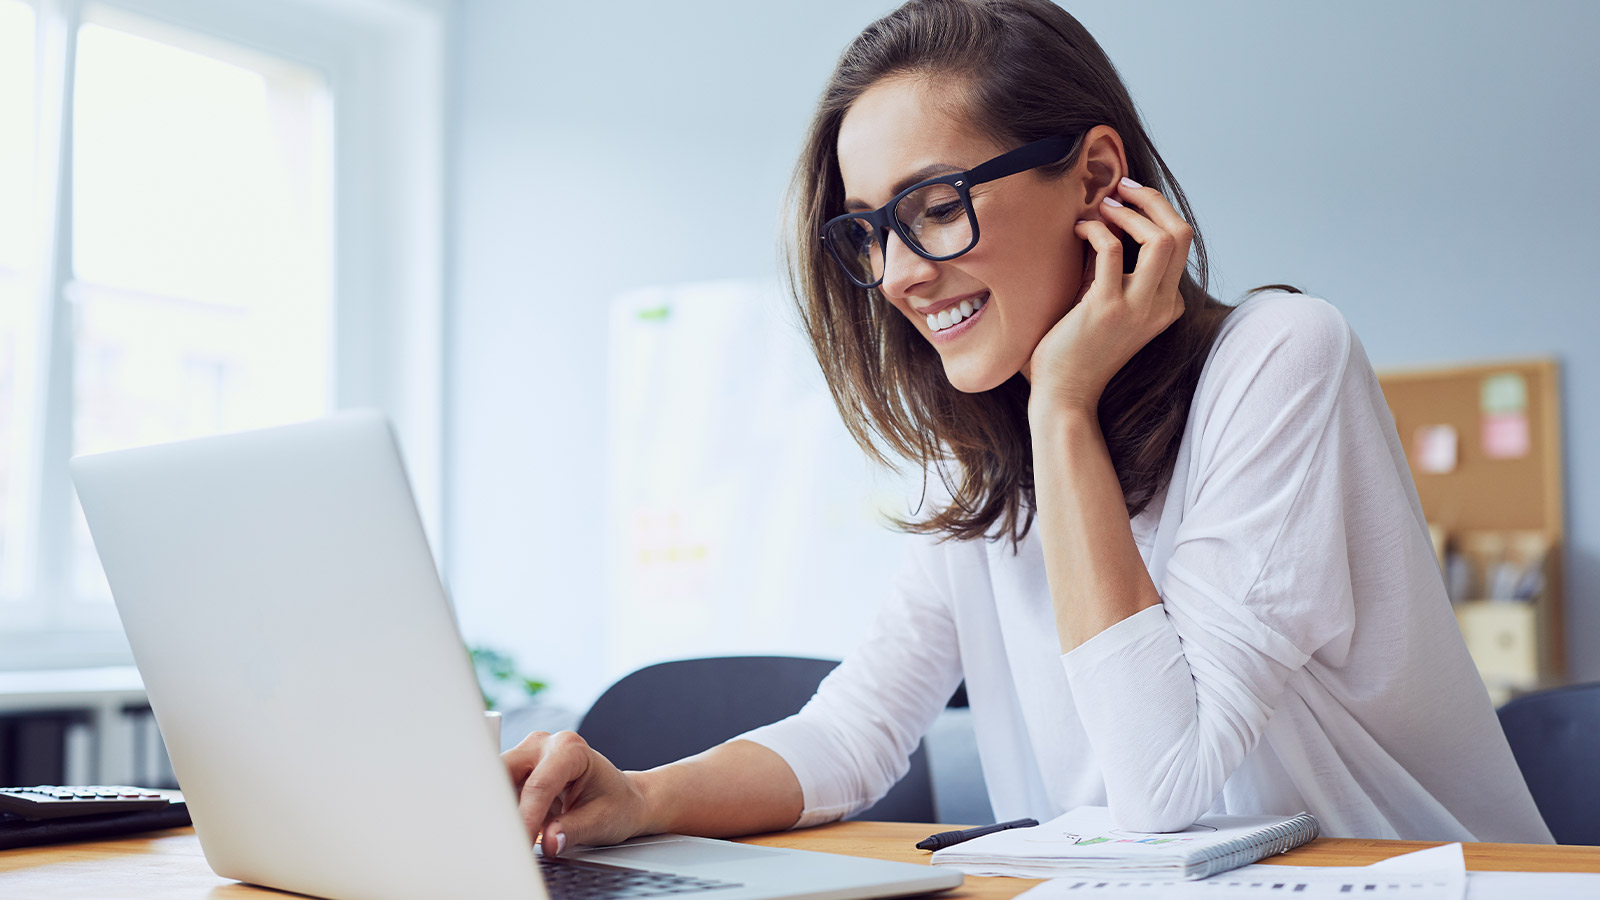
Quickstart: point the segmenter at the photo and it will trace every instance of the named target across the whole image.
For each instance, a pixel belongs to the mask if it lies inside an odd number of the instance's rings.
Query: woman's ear
[[[1085,135],[1083,148],[1071,174],[1079,188],[1086,213],[1095,213],[1104,198],[1113,194],[1120,180],[1128,171],[1125,152],[1121,137],[1111,126],[1097,125]]]
[[[1100,219],[1101,201],[1114,194],[1120,181],[1128,172],[1125,151],[1120,135],[1109,125],[1097,125],[1085,135],[1083,148],[1071,175],[1077,179],[1073,188],[1082,198],[1084,206],[1078,218]],[[1123,245],[1123,266],[1125,274],[1133,273],[1138,261],[1139,245],[1133,238],[1114,226],[1110,226],[1113,233],[1119,237]]]

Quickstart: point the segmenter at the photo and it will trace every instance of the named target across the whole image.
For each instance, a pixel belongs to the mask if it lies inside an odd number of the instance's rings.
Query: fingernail
[[[1140,184],[1127,177],[1124,177],[1120,179],[1123,186],[1136,189],[1144,187]]]
[[[1086,219],[1078,219],[1075,224],[1080,225],[1085,224],[1092,220]]]
[[[1104,198],[1103,203],[1110,206],[1120,208],[1124,206],[1123,204],[1109,195]]]
[[[556,855],[559,856],[563,853],[566,845],[566,837],[564,833],[558,833],[556,839]]]

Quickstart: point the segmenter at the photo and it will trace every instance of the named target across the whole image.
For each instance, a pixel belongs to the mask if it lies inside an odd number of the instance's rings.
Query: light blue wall
[[[464,0],[456,44],[447,474],[448,575],[467,636],[515,649],[559,684],[559,699],[582,705],[603,685],[594,643],[604,589],[602,534],[606,301],[627,287],[775,273],[778,205],[810,108],[839,49],[888,4],[840,1],[567,4]],[[1599,442],[1600,300],[1591,287],[1600,181],[1593,161],[1600,139],[1599,5],[1581,0],[1527,4],[1446,2],[1303,4],[1265,1],[1101,3],[1068,3],[1118,63],[1166,158],[1185,185],[1210,245],[1219,293],[1228,299],[1261,282],[1290,281],[1327,298],[1344,311],[1379,367],[1550,354],[1564,361],[1567,436],[1569,644],[1575,677],[1600,679],[1600,473],[1588,448]]]
[[[470,0],[459,5],[453,193],[447,528],[448,579],[466,636],[511,648],[552,681],[558,700],[584,707],[606,683],[598,641],[606,586],[602,546],[607,303],[626,288],[727,278],[772,277],[777,267],[778,204],[816,97],[843,44],[890,5],[832,0],[796,3],[625,0],[603,4]]]

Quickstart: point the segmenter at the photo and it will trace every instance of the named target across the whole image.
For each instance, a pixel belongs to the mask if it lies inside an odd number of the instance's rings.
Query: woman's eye
[[[937,223],[949,223],[962,215],[962,205],[959,200],[930,206],[924,213],[924,219]]]

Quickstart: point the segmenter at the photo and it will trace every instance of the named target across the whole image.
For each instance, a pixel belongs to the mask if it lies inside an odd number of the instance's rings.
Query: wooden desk
[[[800,831],[747,838],[745,842],[912,862],[926,862],[930,854],[914,849],[914,843],[927,835],[953,827],[894,823],[847,822]],[[1468,843],[1463,845],[1469,870],[1600,872],[1600,847]],[[1441,845],[1437,842],[1393,841],[1324,838],[1262,862],[1290,865],[1364,865],[1404,853]],[[964,887],[938,896],[950,900],[1005,900],[1039,883],[1033,879],[967,877]]]
[[[127,839],[0,851],[0,897],[34,900],[139,900],[144,897],[171,900],[283,897],[298,896],[245,885],[217,876],[207,867],[193,830],[185,828]],[[912,847],[915,841],[949,826],[890,823],[844,822],[796,832],[756,836],[746,842],[912,862],[926,862],[929,855]],[[1486,870],[1600,872],[1600,847],[1547,846],[1481,843],[1464,845],[1468,868]],[[1268,862],[1304,865],[1360,865],[1431,846],[1436,843],[1337,839],[1321,839]],[[963,888],[939,896],[953,900],[1003,900],[1039,883],[1034,880],[968,877]]]

